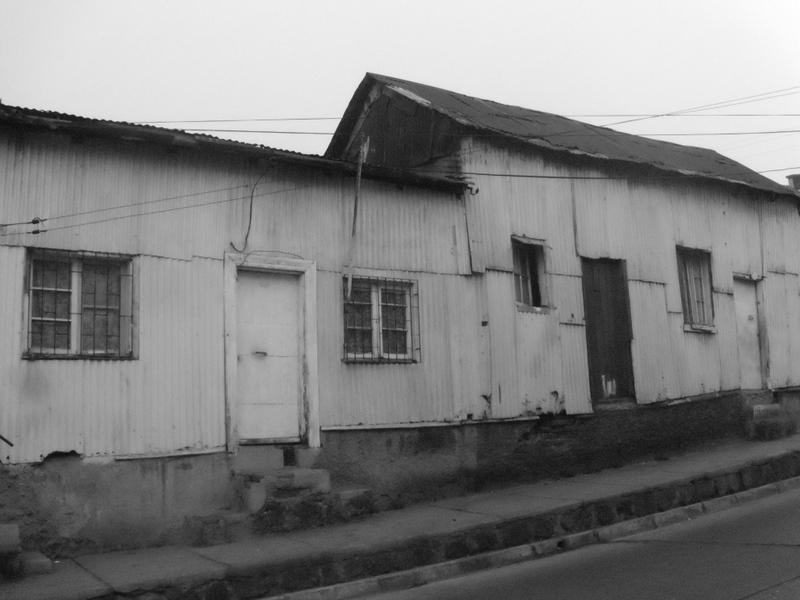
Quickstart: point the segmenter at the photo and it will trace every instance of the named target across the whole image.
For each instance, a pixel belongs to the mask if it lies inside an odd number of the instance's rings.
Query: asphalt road
[[[380,595],[372,598],[383,600],[459,599],[514,600],[591,600],[595,599],[632,600],[696,599],[709,600],[767,600],[800,599],[800,490],[794,490],[677,525],[547,558],[477,573],[408,590]]]

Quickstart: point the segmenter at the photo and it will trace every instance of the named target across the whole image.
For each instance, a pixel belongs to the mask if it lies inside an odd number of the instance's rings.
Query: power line
[[[688,118],[731,117],[739,118],[744,117],[800,117],[800,113],[728,113],[706,114],[697,114],[693,113],[683,114],[654,114],[650,113],[640,114],[621,114],[610,113],[608,114],[572,114],[563,116],[570,118],[603,118],[626,117],[647,117],[651,118],[666,117]]]
[[[151,205],[164,202],[252,187],[251,183],[213,189],[112,206],[41,218],[35,217],[27,221],[0,223],[0,227],[31,225],[37,225],[48,222],[124,209]],[[661,180],[685,177],[682,175],[644,176],[587,176],[565,175],[545,175],[464,171],[458,175],[536,179],[569,180]],[[252,195],[246,195],[154,211],[123,215],[44,229],[39,232],[55,231],[86,225],[108,222],[122,219],[163,213],[248,199]],[[777,168],[759,171],[747,171],[735,172],[731,174],[766,173],[800,169],[800,165],[791,167]],[[256,194],[252,197],[259,197],[313,187],[309,185]],[[452,176],[454,172],[438,169],[414,169],[419,173],[447,175]],[[32,232],[1,232],[0,236],[25,235]]]
[[[603,125],[607,127],[665,116],[671,116],[721,108],[776,98],[799,93],[800,86],[793,86],[791,87],[758,94],[731,99],[708,104],[700,105],[650,116],[629,119]]]
[[[634,135],[647,136],[722,136],[745,135],[766,135],[779,134],[796,133],[800,132],[800,129],[795,129],[793,130],[767,130],[753,131],[731,132],[689,132],[667,133],[644,133],[636,134]]]
[[[120,215],[108,218],[69,224],[45,229],[31,231],[17,232],[6,232],[0,233],[0,236],[25,235],[38,234],[97,224],[106,223],[119,220],[161,214],[183,210],[232,202],[249,198],[249,194],[242,196],[188,205],[125,215]],[[313,187],[308,185],[255,194],[255,197],[260,197],[299,190]]]
[[[743,135],[762,135],[800,132],[800,130],[775,130],[769,131],[762,130],[758,131],[722,132],[688,132],[666,133],[637,133],[628,135],[645,136],[720,136]],[[189,132],[247,133],[262,134],[316,135],[332,136],[335,132],[306,131],[266,130],[244,129],[191,128],[183,130]],[[557,136],[578,135],[586,135],[581,131],[574,129],[551,133],[545,133],[540,136],[533,136],[545,138]],[[476,134],[481,137],[504,137],[508,134],[497,132]]]
[[[270,130],[231,129],[201,128],[186,128],[182,131],[191,132],[210,132],[233,133],[250,133],[273,134],[307,135],[333,135],[333,132],[305,131]]]
[[[130,121],[133,123],[154,125],[159,124],[184,123],[207,123],[262,122],[279,122],[302,121],[312,121],[339,120],[339,117],[288,117],[284,118],[253,118],[231,119],[203,119],[189,120],[191,119],[177,120],[145,121]]]

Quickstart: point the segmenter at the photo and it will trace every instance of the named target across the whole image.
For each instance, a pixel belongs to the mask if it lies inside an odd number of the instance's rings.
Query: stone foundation
[[[390,505],[399,506],[416,501],[474,491],[490,485],[519,480],[528,481],[553,477],[562,477],[618,466],[642,457],[652,458],[716,439],[743,435],[746,400],[739,392],[672,405],[664,404],[598,412],[592,415],[543,417],[533,421],[475,422],[437,427],[323,431],[323,450],[317,465],[330,470],[333,479],[353,481],[365,485]]]
[[[679,404],[638,407],[580,416],[555,416],[516,422],[477,422],[431,427],[333,431],[323,431],[321,450],[289,452],[297,464],[329,470],[336,495],[344,490],[370,494],[369,507],[355,506],[345,496],[298,501],[297,506],[266,504],[255,523],[263,532],[336,522],[378,510],[394,508],[417,501],[460,494],[503,483],[566,476],[618,466],[641,457],[652,458],[715,439],[743,435],[745,400],[737,393]],[[203,455],[97,462],[72,454],[52,456],[37,465],[0,465],[0,523],[18,523],[24,550],[42,550],[49,556],[67,556],[96,551],[173,543],[221,543],[231,536],[228,528],[244,525],[236,520],[242,501],[234,473],[249,456],[234,457],[224,452]],[[295,523],[306,513],[310,523]]]

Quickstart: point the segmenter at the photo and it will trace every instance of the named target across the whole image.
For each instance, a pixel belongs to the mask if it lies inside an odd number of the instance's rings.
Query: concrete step
[[[284,467],[284,449],[278,446],[268,445],[244,445],[239,447],[237,452],[232,459],[232,464],[234,472],[258,475],[264,475],[272,471]]]
[[[324,526],[352,521],[373,513],[377,511],[376,503],[372,491],[365,488],[347,488],[325,493],[312,493],[299,496],[269,498],[253,516],[253,528],[256,533],[281,532]]]
[[[312,494],[327,494],[331,489],[330,476],[327,470],[298,467],[282,467],[262,474],[242,473],[238,474],[241,483],[240,494],[243,506],[251,513],[257,513],[267,501],[280,498],[294,498]]]
[[[787,410],[781,404],[771,403],[767,404],[757,404],[752,406],[749,412],[746,427],[746,436],[752,440],[768,440],[781,438],[794,434],[797,430],[797,422]]]

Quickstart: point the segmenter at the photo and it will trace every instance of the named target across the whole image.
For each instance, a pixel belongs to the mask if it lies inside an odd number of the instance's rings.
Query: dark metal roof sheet
[[[782,194],[793,194],[789,189],[735,161],[712,150],[656,140],[621,132],[548,113],[477,98],[431,86],[376,74],[368,73],[361,83],[342,120],[325,156],[335,156],[342,152],[370,90],[376,86],[383,86],[451,118],[469,128],[503,137],[519,140],[539,147],[602,159],[644,164],[664,170],[741,184],[754,188]]]
[[[356,164],[316,155],[278,149],[262,145],[220,138],[210,135],[135,123],[88,118],[64,113],[19,107],[0,104],[0,124],[71,132],[80,135],[90,135],[129,141],[136,141],[189,148],[206,149],[211,151],[233,153],[251,157],[259,157],[299,166],[322,168],[352,174],[356,173]],[[365,178],[430,187],[452,191],[461,191],[464,187],[464,183],[453,179],[414,173],[405,170],[364,165],[362,171]]]

